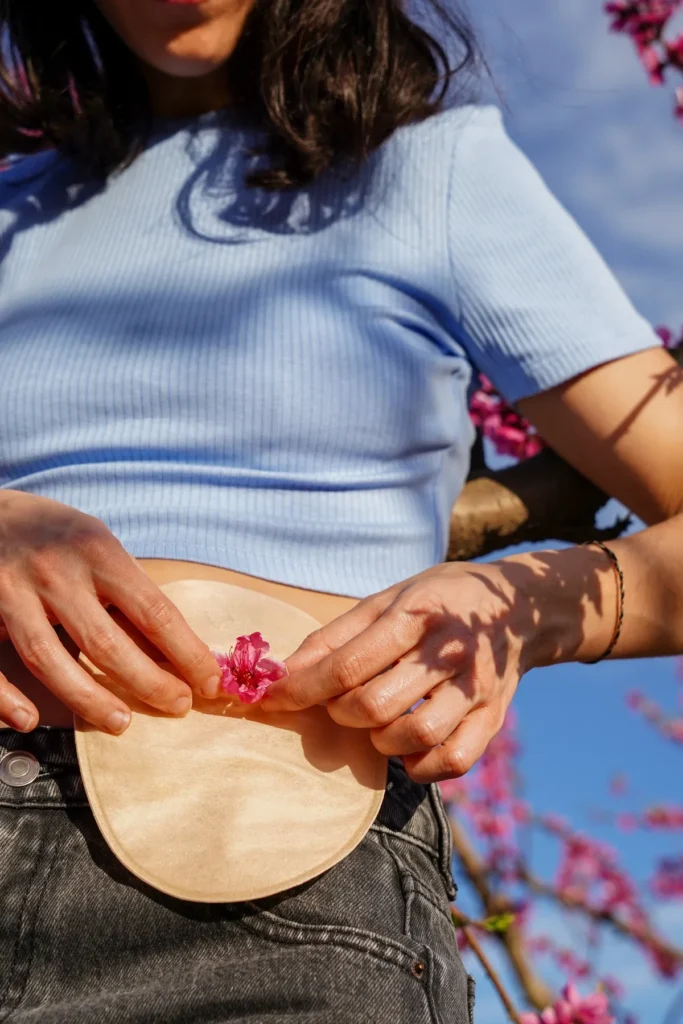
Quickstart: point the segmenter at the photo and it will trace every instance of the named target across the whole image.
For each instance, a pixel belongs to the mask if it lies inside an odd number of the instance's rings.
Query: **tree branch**
[[[597,922],[606,924],[622,936],[642,942],[653,950],[658,952],[674,963],[683,964],[683,949],[661,938],[649,929],[629,924],[610,911],[594,907],[582,899],[560,891],[539,879],[523,868],[520,872],[520,879],[537,895],[552,899],[568,909],[578,911],[588,916]]]
[[[493,892],[488,882],[486,867],[461,826],[451,819],[454,852],[459,859],[463,870],[479,897],[485,917],[492,917],[515,910],[506,899]],[[553,1003],[553,993],[532,968],[520,928],[513,922],[504,933],[496,933],[493,937],[504,947],[510,964],[518,980],[520,986],[530,1003],[540,1011]]]
[[[505,1008],[509,1018],[514,1024],[520,1024],[520,1018],[497,972],[491,963],[482,946],[474,934],[468,919],[453,907],[452,914],[454,924],[461,929],[469,946],[477,957],[497,992]]]
[[[552,540],[579,543],[593,539],[612,539],[623,532],[630,520],[620,520],[610,528],[600,529],[595,526],[596,513],[609,501],[604,493],[550,450],[546,449],[537,456],[499,471],[476,468],[452,511],[448,561],[465,560],[497,551],[514,544]]]

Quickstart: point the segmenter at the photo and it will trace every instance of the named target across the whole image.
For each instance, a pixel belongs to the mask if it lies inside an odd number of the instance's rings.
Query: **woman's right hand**
[[[194,633],[174,605],[150,579],[101,521],[58,502],[16,491],[0,491],[0,642],[9,638],[24,664],[58,699],[93,726],[117,735],[125,730],[130,722],[130,707],[92,677],[65,649],[52,623],[60,624],[78,647],[96,667],[137,699],[168,714],[185,715],[192,705],[192,692],[213,698],[219,690],[218,666],[208,647]],[[31,731],[38,723],[37,707],[11,682],[0,673],[0,719],[20,731]],[[105,609],[111,603],[170,663],[183,679],[160,667],[128,634]]]

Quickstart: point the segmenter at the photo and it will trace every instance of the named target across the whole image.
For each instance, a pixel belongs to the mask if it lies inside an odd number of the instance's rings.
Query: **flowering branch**
[[[683,33],[673,38],[667,36],[673,18],[683,7],[683,0],[614,0],[604,5],[605,12],[611,17],[611,31],[627,34],[631,38],[641,62],[647,73],[651,84],[657,86],[665,85],[668,71],[683,71]],[[675,116],[683,122],[683,86],[675,90]]]
[[[627,701],[630,708],[638,713],[657,728],[664,737],[678,744],[683,744],[683,717],[669,718],[659,707],[655,702],[638,691],[633,691],[627,695]]]
[[[523,867],[520,871],[520,877],[532,892],[540,896],[551,899],[572,911],[578,911],[598,923],[608,925],[617,933],[627,938],[635,939],[656,956],[660,968],[665,965],[667,975],[678,966],[683,966],[683,949],[661,938],[646,926],[627,922],[612,911],[603,907],[592,905],[580,896],[561,890],[539,879]]]

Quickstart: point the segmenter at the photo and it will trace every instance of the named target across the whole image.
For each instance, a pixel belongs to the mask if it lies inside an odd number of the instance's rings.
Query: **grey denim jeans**
[[[0,752],[28,750],[41,762],[40,776],[25,788],[0,784],[0,1024],[294,1024],[472,1024],[474,985],[462,965],[449,913],[449,900],[456,896],[451,874],[450,832],[438,788],[415,785],[393,759],[384,804],[368,836],[344,861],[308,884],[251,904],[192,904],[167,897],[134,878],[109,851],[90,813],[78,770],[72,731],[40,729],[27,736],[0,729]]]

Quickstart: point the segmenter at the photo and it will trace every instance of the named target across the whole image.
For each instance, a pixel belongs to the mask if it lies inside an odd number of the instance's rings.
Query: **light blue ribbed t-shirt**
[[[234,115],[208,114],[192,121],[162,124],[132,166],[98,186],[81,181],[70,161],[48,153],[21,160],[0,176],[0,485],[63,501],[104,520],[133,555],[200,561],[303,587],[362,597],[418,572],[445,557],[451,507],[466,478],[472,437],[466,401],[474,367],[488,375],[511,401],[556,385],[598,364],[659,344],[651,327],[633,307],[591,244],[506,134],[499,112],[493,107],[463,107],[397,131],[356,176],[327,175],[311,187],[276,195],[245,187],[242,176],[262,158],[248,154],[257,136]]]

